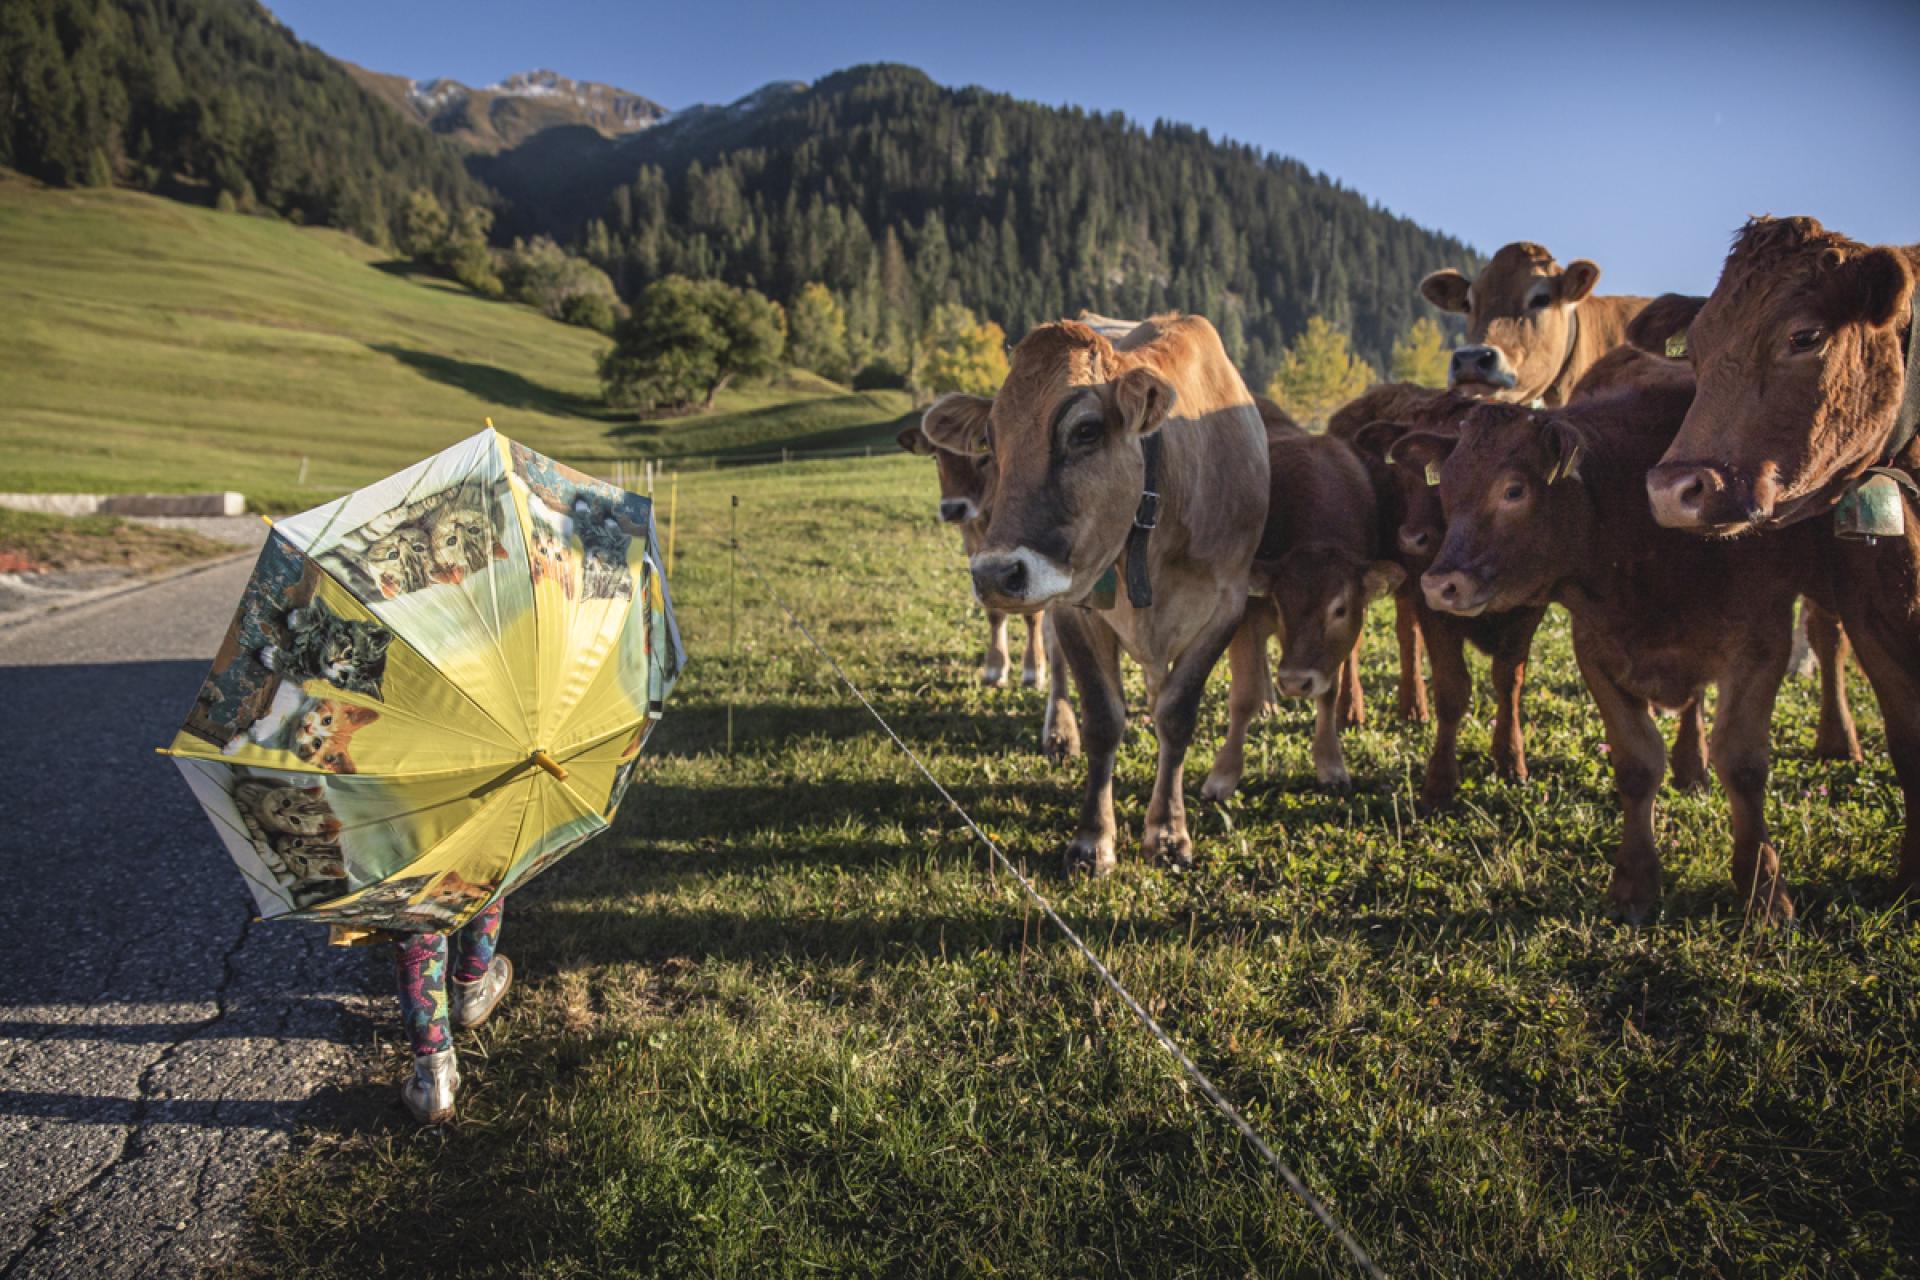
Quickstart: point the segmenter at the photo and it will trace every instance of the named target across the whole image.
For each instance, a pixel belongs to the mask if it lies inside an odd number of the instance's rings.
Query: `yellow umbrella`
[[[684,658],[662,576],[650,500],[599,482],[488,430],[338,501],[275,523],[211,672],[169,750],[250,886],[263,917],[324,921],[354,930],[449,931],[609,824]]]

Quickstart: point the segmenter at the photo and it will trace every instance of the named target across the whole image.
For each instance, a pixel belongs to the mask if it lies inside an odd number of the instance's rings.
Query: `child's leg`
[[[496,952],[502,917],[502,903],[496,902],[470,921],[456,936],[459,948],[459,958],[452,976],[456,982],[475,983],[485,976]]]
[[[437,1053],[451,1046],[447,986],[448,941],[444,934],[430,933],[410,936],[396,944],[398,989],[402,1020],[416,1055]]]

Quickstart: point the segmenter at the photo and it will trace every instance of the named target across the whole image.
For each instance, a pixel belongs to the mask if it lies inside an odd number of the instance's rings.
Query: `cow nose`
[[[1466,573],[1458,571],[1443,572],[1435,570],[1422,574],[1421,583],[1428,605],[1441,612],[1454,612],[1474,606],[1478,594],[1477,585]]]
[[[1450,361],[1449,380],[1451,384],[1466,381],[1493,382],[1497,380],[1500,364],[1500,352],[1489,344],[1458,347],[1453,353]]]
[[[939,512],[941,520],[948,523],[956,523],[961,522],[967,518],[969,504],[964,499],[942,499],[939,504]]]
[[[1027,564],[1023,558],[1011,556],[989,557],[977,557],[971,569],[976,595],[983,599],[994,598],[1019,598],[1025,595],[1029,577]]]
[[[1275,672],[1275,685],[1283,695],[1289,697],[1310,697],[1316,694],[1315,683],[1313,673],[1293,670],[1282,669]]]
[[[1657,523],[1667,527],[1680,528],[1696,527],[1707,522],[1708,509],[1728,488],[1726,476],[1719,469],[1702,464],[1683,463],[1658,465],[1648,473],[1646,484],[1651,507]]]
[[[1403,553],[1416,557],[1428,555],[1433,548],[1433,535],[1430,530],[1423,528],[1410,528],[1402,527],[1398,540]]]

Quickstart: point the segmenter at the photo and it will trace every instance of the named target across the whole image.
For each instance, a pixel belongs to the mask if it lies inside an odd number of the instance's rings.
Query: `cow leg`
[[[1113,775],[1118,749],[1125,727],[1126,708],[1121,683],[1117,637],[1110,627],[1078,610],[1066,609],[1055,614],[1055,629],[1066,664],[1071,672],[1083,714],[1087,772],[1077,829],[1065,851],[1066,871],[1105,875],[1115,868],[1116,827],[1113,806]]]
[[[1875,692],[1882,713],[1888,750],[1904,799],[1905,824],[1895,888],[1915,904],[1920,904],[1920,638],[1909,619],[1901,616],[1896,601],[1867,599],[1849,601],[1851,608],[1843,617],[1857,659]]]
[[[1336,683],[1317,699],[1312,755],[1317,780],[1322,785],[1338,792],[1351,791],[1352,781],[1344,762],[1340,738],[1340,689]]]
[[[1023,658],[1021,687],[1038,688],[1046,678],[1048,664],[1044,634],[1045,628],[1043,612],[1026,616],[1027,637]]]
[[[1192,847],[1186,824],[1183,788],[1184,761],[1195,729],[1200,702],[1207,679],[1240,624],[1238,616],[1217,617],[1176,662],[1160,686],[1152,714],[1159,742],[1158,765],[1154,792],[1147,811],[1142,839],[1142,853],[1149,858],[1164,858],[1179,867],[1192,865]]]
[[[1337,675],[1337,722],[1340,729],[1363,727],[1366,718],[1364,696],[1359,677],[1358,639],[1353,653],[1343,662]]]
[[[1399,676],[1397,692],[1397,712],[1401,720],[1423,723],[1429,718],[1427,694],[1421,666],[1422,635],[1417,606],[1407,595],[1407,589],[1403,587],[1393,598],[1395,625],[1399,656]]]
[[[1750,918],[1758,923],[1791,921],[1795,912],[1781,877],[1777,852],[1769,841],[1764,809],[1769,769],[1769,728],[1778,687],[1786,667],[1788,632],[1783,627],[1780,648],[1771,662],[1754,664],[1722,681],[1711,740],[1711,762],[1729,801],[1733,839],[1732,876]]]
[[[1428,810],[1438,809],[1450,803],[1459,787],[1460,775],[1457,752],[1458,729],[1471,696],[1471,677],[1466,665],[1463,633],[1449,622],[1422,618],[1422,628],[1432,671],[1435,733],[1421,794],[1421,805]]]
[[[1043,615],[1042,628],[1047,650],[1048,692],[1043,722],[1042,749],[1046,758],[1058,764],[1079,754],[1081,749],[1079,729],[1071,698],[1068,666],[1060,650],[1053,613],[1047,610]]]
[[[1261,599],[1250,600],[1247,609],[1230,640],[1227,652],[1230,674],[1228,730],[1202,788],[1202,797],[1219,803],[1233,793],[1244,771],[1244,750],[1250,723],[1264,711],[1270,692],[1267,641],[1271,631],[1271,604]]]
[[[1623,814],[1623,828],[1606,901],[1608,915],[1631,924],[1647,923],[1657,912],[1661,894],[1660,869],[1654,829],[1655,798],[1666,769],[1666,747],[1648,702],[1623,690],[1608,672],[1581,656],[1576,638],[1576,655],[1584,678],[1602,718]]]
[[[1517,659],[1507,655],[1494,656],[1491,663],[1491,675],[1496,698],[1496,713],[1491,745],[1492,758],[1497,771],[1513,781],[1525,782],[1528,776],[1521,709],[1521,696],[1525,681],[1527,658],[1524,654]]]
[[[1863,757],[1846,692],[1846,661],[1850,647],[1839,618],[1810,599],[1803,604],[1802,620],[1809,644],[1817,659],[1821,686],[1821,702],[1814,754],[1819,758],[1860,762]]]
[[[989,638],[981,676],[982,683],[992,688],[1002,685],[1006,682],[1009,666],[1009,657],[1007,637],[1007,614],[989,609],[987,615]]]
[[[1703,697],[1697,697],[1681,709],[1675,733],[1671,762],[1672,783],[1677,790],[1690,791],[1705,789],[1708,777],[1708,751]]]

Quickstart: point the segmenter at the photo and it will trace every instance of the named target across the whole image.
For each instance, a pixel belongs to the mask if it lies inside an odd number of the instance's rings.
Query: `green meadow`
[[[0,263],[4,263],[7,338],[0,351],[0,488],[42,491],[183,491],[237,488],[264,511],[296,510],[388,473],[480,429],[485,419],[548,454],[579,461],[891,444],[891,424],[911,407],[904,392],[855,393],[798,372],[767,386],[724,392],[714,413],[647,423],[604,407],[595,370],[608,341],[596,332],[560,324],[521,304],[485,300],[337,231],[199,208],[128,191],[48,188],[0,169]]]
[[[1256,726],[1244,789],[1224,807],[1199,802],[1197,785],[1225,723],[1223,676],[1216,676],[1188,772],[1198,868],[1179,875],[1126,849],[1112,878],[1069,882],[1057,873],[1081,774],[1038,755],[1039,693],[977,684],[982,631],[952,533],[933,521],[933,469],[906,457],[683,476],[673,591],[692,660],[615,827],[512,900],[503,937],[521,984],[490,1025],[458,1039],[465,1081],[458,1124],[417,1131],[392,1099],[405,1051],[388,1031],[346,1117],[308,1130],[252,1197],[247,1273],[350,1277],[451,1265],[493,1276],[1225,1276],[1350,1274],[1344,1256],[1043,921],[783,619],[751,575],[728,578],[728,496],[738,493],[742,545],[954,793],[1036,875],[1057,906],[1393,1276],[1911,1275],[1920,1249],[1920,935],[1890,897],[1900,807],[1871,695],[1855,677],[1866,765],[1813,760],[1814,686],[1789,681],[1776,721],[1771,818],[1802,916],[1795,929],[1749,931],[1730,882],[1722,795],[1664,795],[1665,916],[1646,929],[1610,924],[1599,909],[1618,821],[1605,754],[1558,615],[1542,632],[1526,700],[1533,781],[1511,785],[1489,772],[1486,681],[1462,737],[1467,780],[1454,809],[1422,821],[1413,806],[1429,730],[1394,722],[1389,619],[1375,617],[1363,673],[1372,717],[1346,737],[1356,794],[1332,796],[1313,785],[1307,707],[1294,703]],[[1120,817],[1137,834],[1153,772],[1152,734],[1137,726],[1118,767]],[[387,957],[367,956],[371,981],[387,982]]]

